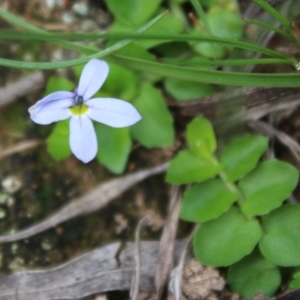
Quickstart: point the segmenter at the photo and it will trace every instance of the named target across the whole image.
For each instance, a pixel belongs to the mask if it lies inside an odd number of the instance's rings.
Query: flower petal
[[[85,66],[82,72],[79,83],[77,92],[79,96],[82,96],[84,101],[85,101],[91,98],[100,88],[106,79],[109,71],[109,67],[107,63],[104,61],[95,59],[91,59]]]
[[[92,122],[85,114],[80,116],[72,116],[70,120],[70,146],[73,153],[77,158],[85,163],[87,163],[93,159],[96,155],[98,147],[97,142],[96,136]]]
[[[118,128],[130,126],[134,124],[140,120],[141,116],[138,112],[134,107],[134,106],[127,102],[122,100],[110,98],[96,98],[86,101],[85,104],[90,108],[87,114],[90,118],[94,120],[112,127]]]
[[[71,115],[71,111],[70,113],[69,107],[73,105],[73,99],[64,99],[66,100],[53,101],[41,103],[37,104],[29,109],[30,114],[30,118],[36,123],[44,125],[69,118]]]
[[[35,105],[29,108],[29,112],[32,113],[33,113],[34,110],[44,104],[48,103],[48,102],[64,100],[70,99],[74,99],[75,95],[73,92],[65,91],[60,91],[52,93],[38,101],[37,101]]]

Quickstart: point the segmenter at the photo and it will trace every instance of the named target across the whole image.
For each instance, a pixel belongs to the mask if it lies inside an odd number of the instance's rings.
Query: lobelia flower
[[[40,100],[33,106],[29,108],[30,118],[36,123],[44,125],[69,118],[70,135],[69,139],[71,150],[76,157],[85,163],[91,161],[96,155],[98,147],[97,140],[92,120],[105,124],[112,127],[119,128],[130,126],[139,121],[141,117],[137,110],[129,103],[122,100],[111,98],[91,98],[100,88],[107,77],[109,70],[108,64],[102,60],[92,59],[85,65],[80,78],[78,87],[75,92],[63,91],[54,92]]]

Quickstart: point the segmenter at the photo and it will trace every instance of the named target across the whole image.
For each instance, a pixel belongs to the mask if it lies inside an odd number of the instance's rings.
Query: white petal
[[[82,72],[79,83],[77,92],[79,96],[82,96],[84,101],[85,101],[91,98],[100,88],[106,79],[109,71],[109,67],[107,63],[104,61],[95,59],[91,59],[85,66]]]
[[[73,153],[77,158],[85,163],[87,163],[93,159],[96,155],[98,147],[97,142],[96,136],[92,122],[85,114],[80,116],[72,116],[70,120],[70,146]]]
[[[75,95],[73,92],[63,91],[59,91],[50,94],[40,100],[36,102],[37,103],[28,110],[33,110],[36,106],[36,108],[40,106],[49,102],[56,101],[72,99],[76,96]]]
[[[135,109],[133,105],[125,101],[117,99],[107,98],[93,98],[84,103],[91,108],[87,113],[90,118],[94,120],[112,127],[118,128],[130,126],[134,124],[139,121],[141,117],[137,110]]]
[[[50,94],[37,102],[36,104],[28,109],[31,119],[35,122],[39,124],[49,124],[53,122],[65,119],[69,117],[70,115],[67,108],[73,105],[73,99],[75,95],[74,93],[66,91],[59,91]]]
[[[30,118],[36,123],[44,125],[69,118],[71,115],[69,108],[73,104],[73,100],[71,99],[67,99],[69,100],[52,101],[47,103],[32,107],[29,110],[30,114]]]

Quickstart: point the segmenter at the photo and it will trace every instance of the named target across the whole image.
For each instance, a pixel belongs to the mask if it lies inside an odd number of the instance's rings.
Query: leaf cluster
[[[280,284],[281,278],[279,267],[300,267],[299,247],[300,241],[300,204],[285,204],[298,182],[299,174],[297,169],[285,162],[276,159],[260,160],[268,145],[268,140],[265,136],[249,134],[234,140],[223,149],[218,158],[216,157],[217,143],[212,126],[204,117],[198,116],[187,127],[186,138],[189,148],[178,153],[171,162],[166,177],[167,181],[174,184],[192,184],[184,193],[180,214],[181,218],[187,221],[201,223],[193,239],[194,252],[198,260],[207,265],[217,267],[228,267],[228,281],[231,287],[246,299],[251,299],[257,293],[261,293],[270,297],[276,291]],[[292,285],[296,285],[299,275],[296,275]]]

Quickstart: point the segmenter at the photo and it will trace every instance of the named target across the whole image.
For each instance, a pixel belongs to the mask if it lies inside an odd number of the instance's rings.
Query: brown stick
[[[5,87],[0,89],[0,107],[4,106],[12,102],[18,98],[38,89],[42,87],[44,83],[44,77],[43,72],[39,71],[37,71],[13,83],[8,85]]]

